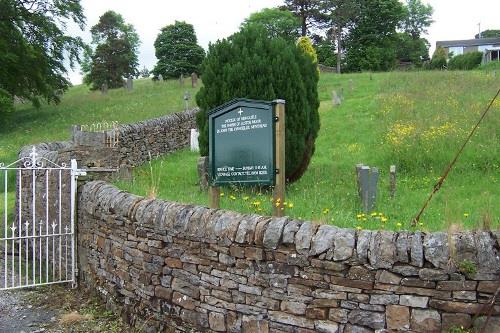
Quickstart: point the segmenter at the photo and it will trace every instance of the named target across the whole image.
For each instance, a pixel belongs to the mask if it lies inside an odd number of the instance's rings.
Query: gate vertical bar
[[[59,280],[63,279],[62,278],[62,241],[61,237],[62,233],[62,226],[61,228],[62,220],[62,208],[61,204],[62,200],[62,170],[59,170],[59,187],[58,185],[59,191],[59,196],[58,200],[59,208],[58,206],[59,212],[59,234],[58,238],[59,242]]]
[[[22,209],[22,192],[21,194],[22,186],[22,172],[20,169],[18,172],[18,235],[19,239],[18,244],[19,242],[18,254],[19,252],[18,259],[18,263],[19,269],[18,273],[19,277],[19,285],[22,285],[22,270],[21,266],[22,248],[22,215],[21,213]]]
[[[46,191],[45,193],[46,197],[46,223],[45,236],[46,254],[45,252],[46,260],[45,266],[46,274],[46,282],[49,282],[49,249],[48,244],[49,240],[48,236],[49,220],[49,175],[50,171],[46,169],[46,183],[45,181]]]
[[[74,288],[76,287],[75,270],[75,236],[74,227],[75,213],[76,191],[76,187],[77,167],[77,163],[75,159],[72,159],[71,162],[71,201],[70,206],[71,206],[70,210],[71,218],[70,217],[71,225],[71,273],[72,287]]]
[[[5,253],[4,260],[5,271],[4,276],[4,287],[7,288],[8,276],[7,271],[8,273],[7,267],[8,269],[8,252],[7,247],[8,249],[7,231],[7,225],[8,221],[7,214],[8,205],[7,200],[7,189],[8,191],[7,184],[7,169],[4,169],[4,239],[5,237],[4,244]]]
[[[32,224],[33,222],[32,234],[33,238],[32,239],[32,248],[33,258],[32,262],[33,266],[33,284],[36,284],[36,240],[35,236],[36,222],[36,195],[35,197],[36,189],[36,172],[34,168],[32,171]],[[32,164],[32,168],[36,167]]]

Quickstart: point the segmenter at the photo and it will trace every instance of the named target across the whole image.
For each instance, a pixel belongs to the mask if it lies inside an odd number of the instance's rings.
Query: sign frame
[[[209,138],[209,172],[211,186],[215,187],[231,185],[244,186],[271,186],[275,185],[276,173],[276,126],[275,101],[267,101],[238,98],[230,101],[209,111],[208,114]],[[218,118],[228,113],[241,108],[247,108],[263,110],[265,112],[269,112],[269,116],[271,124],[268,130],[271,138],[267,151],[271,151],[268,174],[262,179],[247,179],[233,180],[229,179],[223,180],[217,180],[215,176],[216,172],[215,157],[217,149],[217,134],[215,130],[215,123]],[[244,134],[241,136],[244,138]]]

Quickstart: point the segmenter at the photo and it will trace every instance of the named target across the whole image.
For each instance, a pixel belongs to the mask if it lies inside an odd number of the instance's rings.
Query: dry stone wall
[[[81,281],[99,290],[104,299],[131,324],[147,332],[154,332],[171,329],[225,332],[369,332],[377,331],[438,332],[453,326],[469,327],[475,315],[500,315],[500,305],[489,304],[500,286],[499,232],[464,232],[450,236],[445,233],[358,231],[285,218],[263,217],[139,197],[122,191],[102,181],[86,183],[79,194],[78,225],[80,269]],[[477,272],[466,274],[458,271],[453,263],[461,263],[467,258]]]

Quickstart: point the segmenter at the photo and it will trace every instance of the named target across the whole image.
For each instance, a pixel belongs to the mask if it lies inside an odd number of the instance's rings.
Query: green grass
[[[482,72],[422,72],[396,73],[322,75],[319,85],[321,128],[316,144],[316,152],[306,173],[299,181],[287,187],[287,205],[292,205],[285,213],[292,217],[341,226],[374,229],[413,229],[410,222],[423,204],[437,180],[500,85],[500,80]],[[442,188],[436,195],[416,228],[429,231],[446,230],[451,224],[468,229],[481,227],[485,224],[493,228],[500,227],[498,202],[499,142],[496,129],[500,127],[500,102],[497,102],[464,152]],[[181,202],[208,205],[208,195],[198,189],[196,165],[198,154],[184,150],[152,162],[152,172],[149,165],[136,169],[133,182],[117,182],[121,188],[141,195],[157,197]],[[234,187],[222,189],[221,208],[268,215],[271,211],[270,191]],[[362,216],[355,186],[354,169],[357,162],[380,168],[381,175],[376,212],[376,216]],[[392,163],[398,167],[396,199],[389,198],[389,167]],[[339,107],[333,109],[331,101],[331,90],[339,90],[342,85],[346,101]],[[404,126],[415,127],[411,133],[407,133]],[[354,89],[350,91],[349,82],[352,78]]]
[[[342,75],[322,74],[319,86],[321,126],[314,157],[304,177],[287,188],[287,205],[292,205],[285,213],[293,217],[341,226],[374,229],[411,229],[410,223],[431,191],[438,178],[493,95],[500,86],[500,74],[495,77],[488,72],[473,71],[463,72],[451,72],[367,73]],[[123,89],[111,90],[105,97],[98,92],[91,92],[84,86],[73,87],[64,97],[60,105],[45,106],[37,110],[28,105],[19,105],[16,112],[8,114],[0,125],[0,162],[14,161],[21,146],[32,143],[68,140],[71,125],[115,120],[123,124],[156,117],[184,109],[183,94],[187,89],[194,98],[197,89],[180,88],[176,80],[154,85],[150,80],[134,81],[134,91],[129,93]],[[496,229],[500,227],[500,214],[498,185],[500,157],[497,129],[500,125],[500,101],[497,101],[459,160],[442,188],[435,196],[417,228],[425,230],[444,230],[454,223],[468,229],[479,227],[485,223]],[[199,191],[196,167],[198,154],[183,150],[152,162],[136,169],[133,182],[117,182],[118,186],[133,193],[193,204],[208,204],[207,193]],[[379,167],[381,174],[376,212],[377,216],[361,216],[355,185],[354,169],[357,162]],[[220,207],[245,212],[255,212],[266,215],[271,212],[270,192],[265,190],[237,188],[224,188]],[[392,163],[398,168],[396,199],[390,199],[388,191],[388,170]],[[331,101],[331,90],[338,90],[343,86],[345,99],[341,106],[333,108]],[[12,198],[14,181],[9,180],[9,191]],[[351,79],[354,87],[352,93],[349,88]],[[14,204],[9,199],[9,208]]]

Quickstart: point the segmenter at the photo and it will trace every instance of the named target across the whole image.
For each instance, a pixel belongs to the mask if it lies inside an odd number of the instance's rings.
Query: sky
[[[253,12],[283,4],[283,0],[139,0],[80,0],[87,20],[86,31],[82,31],[72,24],[68,28],[68,34],[82,36],[87,43],[91,41],[89,29],[98,22],[99,17],[107,10],[112,10],[121,14],[126,22],[134,26],[141,40],[141,45],[139,49],[139,70],[145,66],[151,70],[156,62],[153,44],[161,28],[176,21],[185,21],[193,25],[200,45],[207,50],[209,43],[229,36],[238,30],[241,23]],[[429,4],[434,8],[433,23],[424,37],[428,39],[431,45],[431,55],[434,49],[437,40],[472,39],[479,30],[478,23],[481,23],[481,30],[492,29],[500,29],[500,0],[422,0],[423,3]],[[74,85],[81,83],[80,69],[76,68],[67,74]]]

